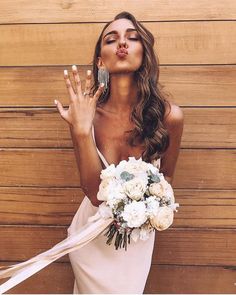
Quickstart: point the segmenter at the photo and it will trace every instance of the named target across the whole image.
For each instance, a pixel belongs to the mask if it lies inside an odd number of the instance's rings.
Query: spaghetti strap
[[[92,125],[92,134],[96,148],[100,158],[101,158],[102,161],[106,168],[107,166],[108,168],[109,164],[105,158],[102,154],[97,147],[95,137],[94,129],[94,125]],[[157,159],[152,161],[152,164],[158,168],[160,169],[161,163],[161,158],[159,158]]]
[[[95,137],[94,130],[94,126],[92,123],[92,134],[96,148],[100,158],[101,158],[102,161],[106,168],[107,167],[109,166],[109,165],[105,158],[102,154],[97,147]]]

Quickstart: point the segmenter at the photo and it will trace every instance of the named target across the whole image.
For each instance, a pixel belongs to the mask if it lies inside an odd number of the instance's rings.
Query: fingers
[[[85,91],[86,93],[90,93],[91,85],[91,81],[92,75],[90,74],[92,74],[91,70],[87,70],[87,75],[85,83]]]
[[[100,97],[103,91],[104,87],[104,83],[101,83],[99,86],[99,87],[94,96],[95,101],[97,101],[99,97]]]
[[[83,96],[82,95],[81,82],[78,72],[76,65],[73,65],[72,68],[72,70],[75,82],[76,87],[76,91],[79,97]]]
[[[64,77],[66,86],[71,99],[71,100],[74,99],[75,95],[75,92],[73,88],[70,80],[69,75],[67,70],[64,70]]]
[[[62,118],[67,121],[67,112],[63,107],[61,103],[57,100],[54,100],[54,102]]]

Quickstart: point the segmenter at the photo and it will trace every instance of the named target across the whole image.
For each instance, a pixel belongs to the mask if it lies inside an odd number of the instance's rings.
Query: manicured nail
[[[64,75],[68,76],[68,70],[64,70]]]
[[[72,69],[73,71],[77,71],[77,69],[76,65],[72,65]]]
[[[100,87],[103,87],[104,85],[104,83],[102,83],[101,82]]]
[[[57,103],[57,100],[54,100],[54,102],[57,106],[58,101]]]
[[[91,75],[92,71],[91,70],[87,70],[87,75]]]

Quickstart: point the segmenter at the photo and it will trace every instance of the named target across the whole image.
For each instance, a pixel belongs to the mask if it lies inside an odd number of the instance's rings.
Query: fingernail
[[[68,75],[68,70],[64,70],[64,75]]]
[[[87,75],[91,75],[92,71],[91,70],[87,70]]]
[[[104,83],[102,83],[101,82],[100,87],[103,87],[104,85]]]
[[[54,100],[54,102],[57,106],[58,101],[57,103],[57,100]]]
[[[77,69],[76,65],[72,65],[72,70],[77,71]]]

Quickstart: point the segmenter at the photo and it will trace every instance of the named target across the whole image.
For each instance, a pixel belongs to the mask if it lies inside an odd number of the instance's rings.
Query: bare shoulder
[[[169,105],[167,102],[166,105],[167,105],[166,110],[164,117],[164,125],[166,125],[166,127],[175,127],[182,126],[184,121],[184,115],[183,111],[179,106],[174,103],[170,101],[169,100]]]

